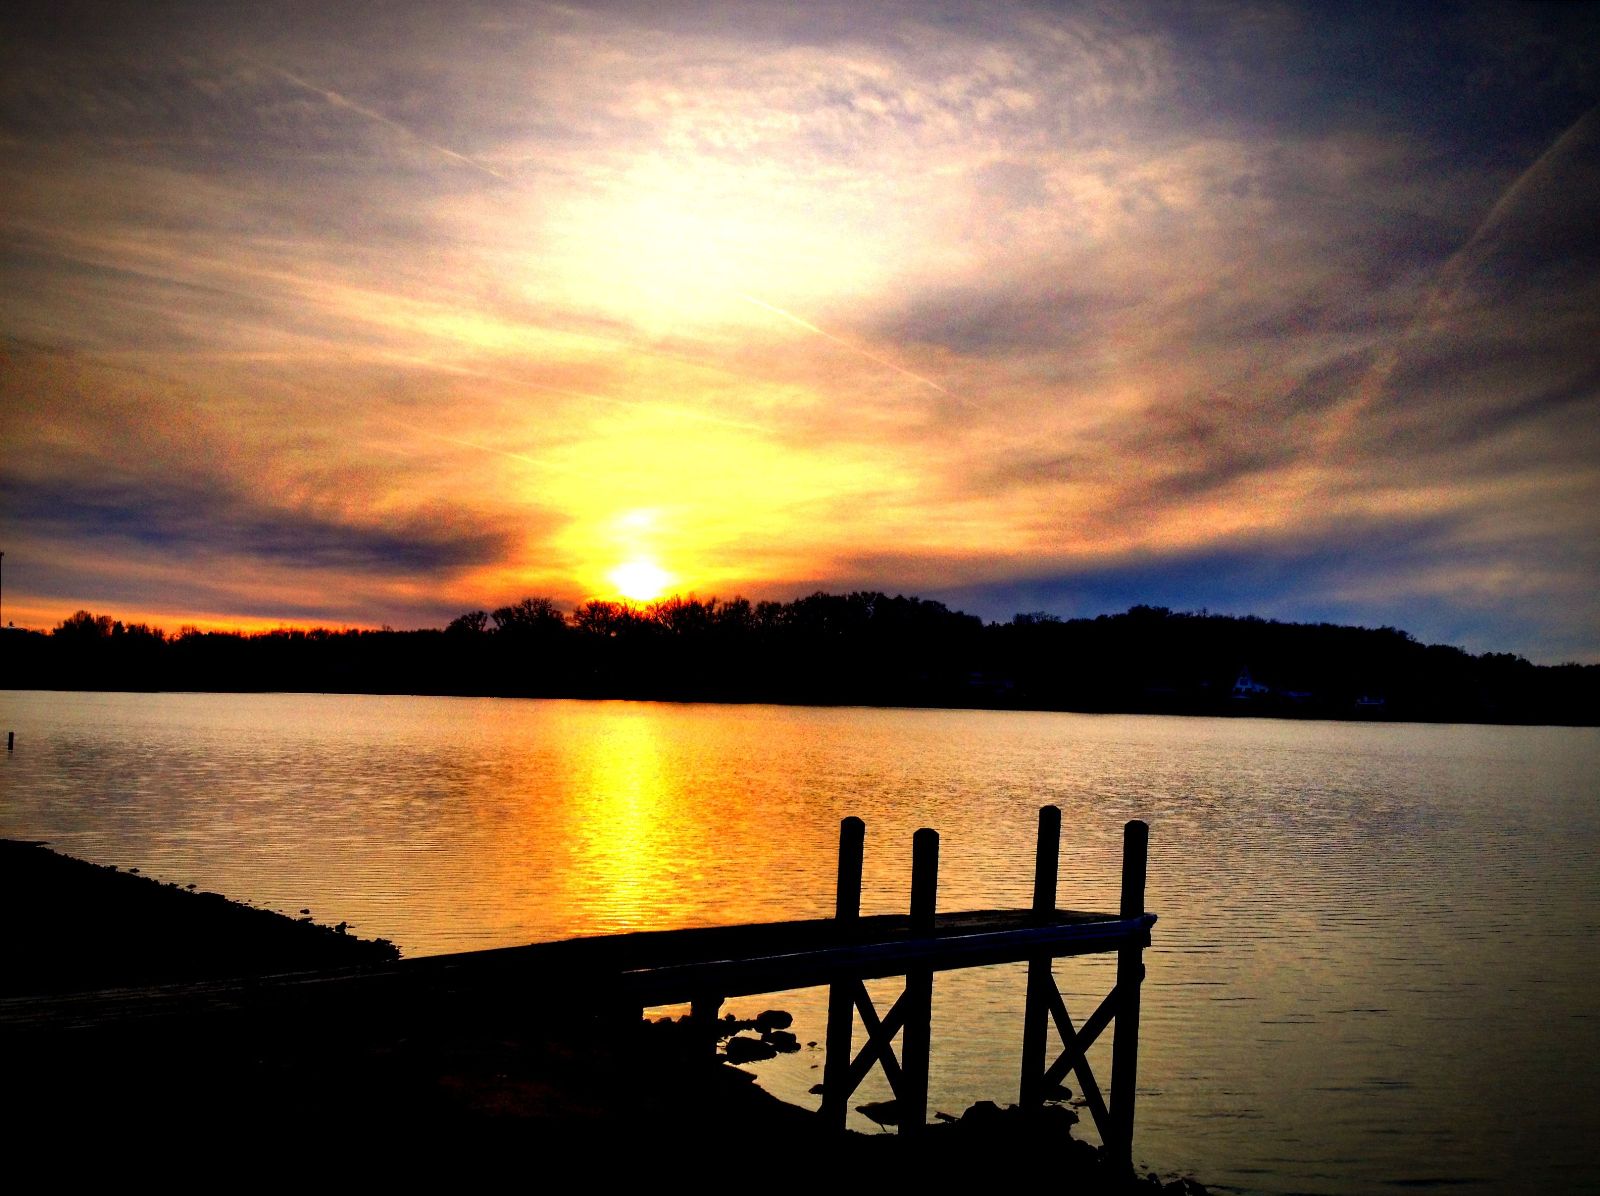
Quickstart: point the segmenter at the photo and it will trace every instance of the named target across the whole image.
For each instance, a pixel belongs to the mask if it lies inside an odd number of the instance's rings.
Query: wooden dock
[[[424,958],[403,966],[453,988],[463,983],[509,989],[554,984],[584,1000],[641,1007],[685,1002],[708,1027],[727,998],[826,985],[830,990],[821,1116],[843,1131],[851,1096],[874,1066],[881,1066],[895,1095],[900,1133],[917,1134],[926,1123],[933,975],[940,971],[1026,961],[1029,965],[1018,1103],[1036,1107],[1071,1071],[1103,1142],[1117,1159],[1131,1168],[1142,958],[1156,916],[1144,910],[1148,827],[1138,820],[1125,826],[1121,900],[1116,914],[1056,908],[1061,819],[1057,806],[1040,809],[1032,908],[936,913],[939,835],[926,828],[913,837],[913,872],[908,915],[859,915],[866,825],[857,817],[842,820],[834,918],[628,934]],[[1118,957],[1116,985],[1080,1024],[1075,1023],[1053,978],[1053,959],[1113,951]],[[1115,1022],[1109,1105],[1085,1052]],[[905,975],[907,988],[881,1016],[863,981]],[[866,1044],[853,1054],[857,1017],[866,1031]],[[1046,1053],[1053,1026],[1061,1049],[1047,1064]]]
[[[881,1067],[894,1093],[900,1133],[915,1136],[926,1125],[933,977],[944,970],[1028,962],[1018,1103],[1035,1108],[1071,1071],[1107,1151],[1118,1166],[1131,1169],[1143,953],[1156,917],[1144,909],[1148,830],[1142,821],[1125,826],[1120,908],[1115,914],[1056,908],[1061,811],[1050,805],[1040,810],[1032,906],[1028,908],[937,913],[938,834],[925,828],[913,837],[913,874],[907,915],[860,915],[865,825],[856,817],[842,820],[834,917],[801,921],[634,933],[411,959],[380,967],[0,1001],[0,1042],[15,1046],[34,1035],[135,1024],[199,1024],[210,1018],[253,1019],[265,1024],[308,1015],[406,1018],[440,1000],[482,999],[526,1009],[531,1018],[553,1008],[638,1011],[651,1006],[686,1003],[709,1030],[725,999],[814,986],[829,987],[821,1114],[825,1123],[843,1132],[852,1095],[873,1067]],[[1075,1022],[1053,978],[1054,959],[1092,953],[1117,954],[1116,985],[1081,1022]],[[1087,1049],[1114,1023],[1109,1102],[1087,1060]],[[886,1011],[878,1012],[863,982],[904,975],[906,988]],[[866,1040],[856,1051],[858,1020]],[[1049,1058],[1052,1027],[1059,1047]]]

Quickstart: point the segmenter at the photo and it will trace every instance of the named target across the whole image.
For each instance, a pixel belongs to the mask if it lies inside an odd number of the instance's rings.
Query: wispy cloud
[[[739,295],[741,300],[777,316],[809,332],[842,346],[868,360],[882,366],[933,390],[948,396],[950,392],[939,384],[899,365],[883,357],[824,330],[792,313],[749,295]]]

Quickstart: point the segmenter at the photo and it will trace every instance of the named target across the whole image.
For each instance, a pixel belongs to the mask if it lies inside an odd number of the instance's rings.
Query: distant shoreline
[[[1510,654],[1471,654],[1447,645],[1424,645],[1398,629],[1301,624],[1139,606],[1119,615],[1067,620],[1037,613],[990,625],[938,603],[899,596],[819,593],[788,603],[675,599],[640,607],[592,602],[567,615],[545,599],[462,616],[440,631],[281,630],[248,635],[188,630],[177,635],[80,611],[49,633],[7,633],[0,681],[6,688],[117,692],[322,693],[1047,711],[1401,722],[1600,726],[1600,665],[1537,666]]]

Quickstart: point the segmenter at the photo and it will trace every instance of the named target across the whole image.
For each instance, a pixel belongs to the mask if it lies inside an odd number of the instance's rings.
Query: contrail
[[[590,476],[587,472],[572,466],[558,464],[524,454],[480,444],[467,440],[431,433],[424,433],[434,440],[476,450],[482,452],[502,456],[544,469]],[[418,427],[413,430],[422,431]]]
[[[760,424],[660,404],[644,400],[627,399],[603,395],[508,377],[504,375],[481,372],[483,376],[518,387],[524,387],[602,404],[641,410],[682,420],[759,432],[766,431]]]
[[[1463,251],[1481,239],[1490,228],[1503,220],[1516,200],[1532,185],[1531,181],[1549,161],[1566,151],[1569,144],[1594,133],[1593,127],[1600,116],[1600,104],[1585,113],[1563,132],[1502,194]]]
[[[881,365],[949,397],[954,398],[951,392],[937,383],[839,337],[787,311],[747,294],[739,294],[739,299],[783,318],[815,334],[831,341],[877,364]]]
[[[440,365],[441,369],[519,388],[525,388],[611,406],[643,411],[675,419],[758,432],[767,431],[761,425],[725,417],[664,405],[646,400],[621,398],[561,387],[514,377],[505,373],[468,366]]]
[[[623,399],[539,383],[473,367],[430,362],[426,359],[410,359],[424,366],[520,388],[536,390],[581,400],[697,423],[705,423],[765,434],[766,429],[757,424],[657,404],[642,400]],[[427,431],[413,425],[408,425],[436,440],[503,456],[542,468],[593,476],[578,468]]]
[[[480,161],[422,137],[404,124],[362,105],[335,91],[321,87],[283,68],[269,64],[256,63],[298,87],[321,97],[334,106],[346,109],[398,131],[410,139],[449,159],[503,182],[513,182],[509,177]]]
[[[1572,143],[1592,134],[1600,112],[1597,104],[1564,130],[1501,194],[1473,233],[1441,266],[1417,311],[1402,333],[1383,349],[1361,380],[1350,399],[1334,412],[1325,433],[1326,442],[1335,443],[1348,435],[1364,410],[1376,401],[1409,344],[1438,319],[1449,314],[1467,278],[1494,247],[1487,242],[1512,213],[1516,205],[1536,183],[1548,164],[1565,153]]]

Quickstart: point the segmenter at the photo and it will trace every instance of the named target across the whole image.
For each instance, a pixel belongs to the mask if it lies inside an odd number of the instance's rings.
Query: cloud
[[[211,556],[240,557],[305,569],[437,576],[500,560],[519,543],[519,535],[505,527],[483,526],[481,515],[457,509],[408,513],[392,521],[357,522],[314,510],[268,507],[253,497],[204,479],[142,478],[113,482],[82,478],[31,483],[0,479],[0,495],[10,518],[59,543],[112,541],[174,561],[198,563]]]
[[[1561,546],[1594,542],[1600,271],[1588,232],[1599,195],[1593,10],[1462,5],[1424,20],[1402,10],[1342,15],[1303,5],[842,5],[329,5],[283,0],[241,12],[195,2],[124,11],[37,7],[10,14],[0,45],[0,256],[7,533],[12,543],[80,552],[142,600],[328,612],[367,621],[432,610],[405,579],[423,573],[455,597],[595,594],[622,552],[649,552],[700,592],[815,582],[939,590],[1104,575],[1095,593],[1255,593],[1263,609],[1348,609],[1481,629],[1503,616],[1508,646],[1580,644],[1596,624],[1578,581],[1594,562]],[[193,560],[256,562],[271,596],[235,577],[196,577]],[[623,541],[619,520],[644,508],[660,513],[649,542]],[[295,568],[316,572],[327,604],[294,590]],[[1211,565],[1250,580],[1221,590]]]

